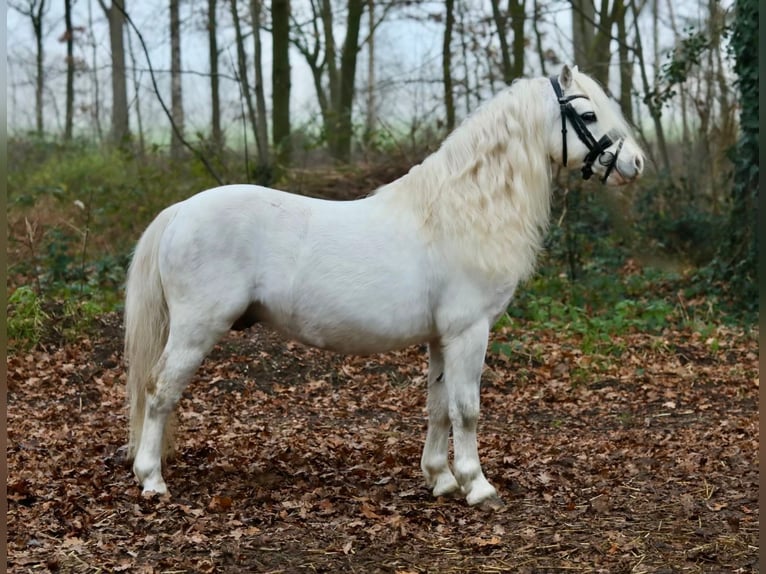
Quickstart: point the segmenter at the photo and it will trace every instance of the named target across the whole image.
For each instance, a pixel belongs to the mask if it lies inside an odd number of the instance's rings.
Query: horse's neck
[[[518,134],[498,134],[496,138],[481,137],[460,141],[461,134],[455,134],[457,141],[449,141],[438,151],[397,181],[390,184],[390,192],[409,203],[422,220],[425,230],[440,244],[446,245],[469,265],[501,279],[513,282],[523,280],[531,273],[547,227],[550,213],[550,165],[548,155],[538,142],[527,142]],[[470,124],[459,129],[473,129]]]

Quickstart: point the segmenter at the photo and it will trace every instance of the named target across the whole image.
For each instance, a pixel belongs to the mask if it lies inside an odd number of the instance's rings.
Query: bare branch
[[[216,171],[204,155],[190,144],[185,138],[174,121],[171,113],[164,101],[161,95],[158,87],[154,70],[152,66],[151,59],[146,44],[142,35],[135,24],[119,2],[113,3],[123,15],[125,19],[135,32],[141,44],[148,66],[154,92],[164,112],[170,123],[174,133],[184,147],[190,150],[192,154],[200,160],[211,175],[221,185],[225,184],[223,180]],[[104,7],[102,0],[98,2]]]

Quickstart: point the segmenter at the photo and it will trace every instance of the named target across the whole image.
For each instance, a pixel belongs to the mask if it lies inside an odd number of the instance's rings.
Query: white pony
[[[517,80],[464,121],[432,155],[406,175],[360,200],[342,202],[313,199],[258,186],[234,185],[207,190],[163,210],[149,226],[138,243],[128,274],[125,315],[130,430],[129,455],[144,492],[167,492],[161,469],[163,456],[172,449],[171,414],[197,367],[227,331],[263,322],[306,344],[347,354],[379,353],[419,343],[428,343],[428,429],[420,465],[434,496],[461,492],[469,504],[492,508],[501,504],[495,489],[483,475],[476,446],[480,380],[490,329],[508,305],[518,284],[532,273],[548,224],[552,167],[574,159],[587,179],[594,172],[610,185],[634,180],[643,171],[644,157],[621,113],[596,82],[576,69],[565,66],[557,77]],[[455,450],[452,468],[448,459],[450,429]]]

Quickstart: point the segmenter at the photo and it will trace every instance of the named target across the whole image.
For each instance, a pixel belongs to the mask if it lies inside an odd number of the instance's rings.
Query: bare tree
[[[28,0],[25,2],[19,2],[15,1],[7,3],[11,8],[30,19],[35,39],[35,107],[36,131],[38,136],[44,136],[44,131],[43,97],[45,84],[44,63],[44,50],[43,35],[44,29],[43,25],[44,17],[50,6],[45,0]]]
[[[446,114],[446,128],[449,133],[455,128],[455,114],[454,93],[452,80],[451,57],[451,50],[452,36],[454,25],[454,0],[445,0],[445,27],[443,39],[442,54],[442,75],[444,87],[444,98]]]
[[[596,12],[595,0],[570,0],[572,8],[572,21],[573,43],[576,64],[583,66],[591,75],[605,86],[609,83],[609,65],[611,58],[610,44],[612,38],[611,31],[618,14],[619,2],[613,2],[610,8],[610,0],[600,0],[599,8]]]
[[[256,134],[257,146],[259,157],[259,163],[262,169],[270,165],[269,152],[268,126],[265,99],[262,63],[261,24],[262,2],[259,0],[251,0],[250,7],[253,30],[254,50],[255,85],[256,107],[257,122],[256,125]]]
[[[572,38],[574,58],[574,64],[584,65],[590,64],[591,51],[591,47],[594,41],[596,16],[594,0],[570,0],[572,8]]]
[[[473,31],[468,29],[466,15],[468,7],[464,0],[457,0],[458,16],[458,25],[463,71],[463,85],[464,111],[465,116],[469,115],[472,109],[471,98],[470,79],[471,65],[468,55],[469,51],[468,44],[468,38],[473,36]]]
[[[367,0],[368,17],[370,33],[367,42],[367,52],[368,56],[367,69],[367,90],[365,133],[364,138],[366,142],[369,142],[374,132],[377,119],[376,114],[375,89],[375,0]]]
[[[330,0],[311,0],[310,4],[313,16],[309,23],[312,33],[307,35],[300,25],[296,25],[296,34],[292,41],[305,58],[312,72],[330,152],[335,159],[345,163],[350,159],[352,132],[352,105],[355,93],[355,81],[357,62],[357,55],[360,49],[359,39],[362,17],[365,6],[365,0],[347,0],[346,34],[340,53],[340,66],[338,62],[338,50],[334,34],[335,20]],[[327,89],[324,83],[325,74],[327,78]]]
[[[663,169],[665,173],[670,173],[671,164],[664,132],[664,127],[661,120],[662,103],[648,98],[646,101],[653,123]],[[647,68],[643,54],[643,47],[641,35],[638,26],[638,17],[639,9],[637,8],[635,0],[630,0],[630,5],[633,16],[633,23],[635,38],[635,53],[637,57],[644,93],[648,95],[653,92],[647,73]]]
[[[264,142],[259,136],[263,133],[259,126],[260,122],[265,122],[265,118],[259,118],[253,101],[252,90],[248,78],[248,70],[249,66],[244,44],[244,38],[237,0],[230,0],[232,18],[234,23],[236,43],[239,80],[243,97],[246,105],[247,113],[256,142],[258,158],[258,180],[263,183],[268,170],[268,141]]]
[[[145,41],[140,31],[127,13],[122,11],[123,18],[130,26],[132,30],[137,36],[147,63],[149,76],[154,93],[173,130],[177,131],[177,127],[173,121],[172,115],[165,102],[158,85],[156,76],[149,52]],[[207,170],[210,175],[217,181],[219,185],[223,185],[224,181],[210,162],[205,155],[191,145],[185,138],[181,137],[182,143],[200,162]]]
[[[620,95],[619,97],[620,105],[624,115],[629,121],[633,121],[632,97],[633,83],[633,62],[630,56],[626,19],[627,17],[627,7],[624,0],[615,0],[615,16],[617,28],[618,53],[619,59],[620,83]]]
[[[101,107],[98,55],[98,43],[94,31],[93,4],[92,0],[88,0],[88,41],[91,52],[91,70],[93,95],[92,114],[96,130],[96,135],[99,143],[103,143],[103,132],[101,122]],[[134,70],[136,69],[135,60],[134,58],[133,65]]]
[[[125,16],[125,0],[111,0],[111,5],[107,6],[103,0],[98,0],[108,20],[110,38],[112,71],[112,115],[111,138],[113,143],[121,147],[127,145],[129,138],[129,117],[126,74],[124,40]]]
[[[132,75],[136,116],[138,133],[139,153],[142,158],[145,154],[145,142],[141,109],[140,91],[141,83],[139,77],[139,70],[132,40],[132,35],[129,30],[127,35],[128,45],[128,52],[131,60],[132,68]]]
[[[504,82],[509,85],[514,79],[523,76],[524,60],[524,49],[525,45],[524,28],[526,18],[525,11],[525,0],[508,0],[507,10],[503,12],[500,6],[500,0],[491,0],[493,19],[495,23],[500,44],[503,75]],[[509,30],[507,25],[510,18],[510,30],[513,34],[512,53],[509,48],[507,37]]]
[[[273,138],[274,148],[281,164],[289,163],[291,154],[290,98],[291,84],[290,76],[291,70],[289,56],[290,30],[290,20],[291,14],[289,0],[273,0],[271,9],[272,15],[272,43],[273,55],[272,78],[272,106]]]
[[[74,100],[74,81],[75,67],[74,52],[73,48],[74,44],[74,30],[72,24],[72,0],[65,0],[65,31],[64,40],[66,44],[66,102],[64,140],[69,142],[72,138],[73,132]]]
[[[350,160],[352,129],[352,106],[354,97],[357,56],[360,48],[359,43],[359,34],[364,5],[363,0],[349,0],[346,34],[342,52],[337,110],[338,122],[338,132],[333,134],[331,147],[334,157],[342,161]]]
[[[172,158],[179,159],[183,151],[182,141],[184,133],[184,117],[181,63],[181,41],[180,18],[180,0],[169,0],[170,22],[171,63],[170,67],[171,83],[171,114],[177,129],[172,131],[170,149]]]
[[[218,68],[218,60],[219,54],[217,36],[217,0],[208,0],[207,23],[209,54],[210,78],[211,100],[211,137],[214,148],[216,152],[220,152],[223,145],[223,134],[221,125],[219,75]]]
[[[538,0],[534,0],[534,13],[532,19],[533,31],[534,29],[536,47],[540,61],[541,71],[542,75],[547,75],[545,62],[546,62],[545,52],[542,45],[542,33],[539,28],[539,23],[542,18],[541,8]]]

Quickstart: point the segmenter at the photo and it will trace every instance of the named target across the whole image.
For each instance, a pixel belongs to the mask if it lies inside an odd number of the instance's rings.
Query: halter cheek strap
[[[566,166],[568,161],[567,150],[567,133],[566,120],[570,109],[573,109],[570,103],[572,100],[580,98],[587,99],[586,95],[573,95],[565,98],[564,96],[558,80],[554,75],[550,79],[552,86],[555,92],[560,106],[562,126],[563,156],[563,165]]]
[[[567,118],[570,121],[580,140],[585,144],[589,151],[585,156],[582,168],[583,179],[588,180],[593,174],[592,164],[598,159],[607,168],[601,183],[605,183],[616,164],[618,155],[622,147],[624,139],[620,137],[616,152],[610,155],[605,151],[615,142],[606,134],[598,140],[591,134],[582,118],[577,113],[571,103],[575,98],[589,99],[584,94],[578,94],[564,97],[563,91],[556,76],[551,76],[550,81],[555,92],[560,106],[562,125],[562,136],[563,166],[567,165],[568,158],[567,149]],[[603,156],[610,156],[606,161],[602,161]]]

